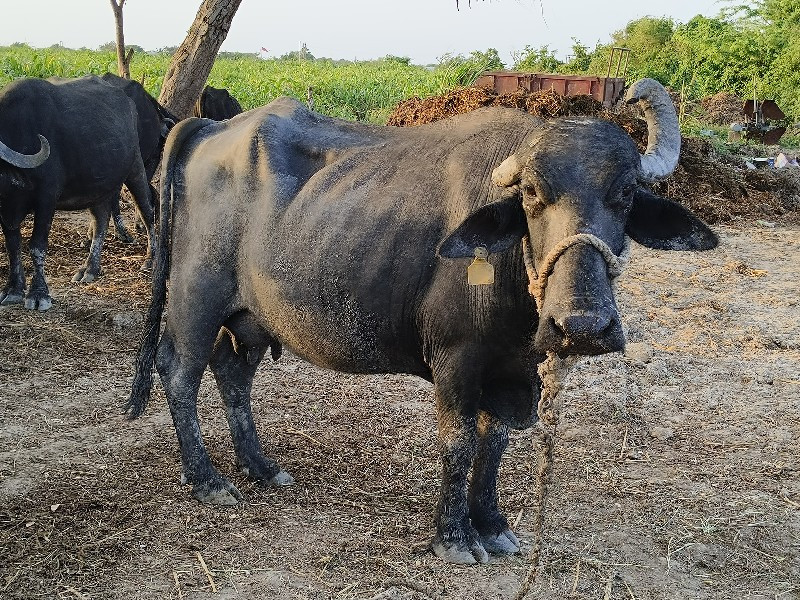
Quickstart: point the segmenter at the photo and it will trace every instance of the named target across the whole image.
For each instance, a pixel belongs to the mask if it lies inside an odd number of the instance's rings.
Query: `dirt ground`
[[[55,306],[41,315],[18,307],[0,307],[0,597],[10,599],[55,598],[99,599],[326,598],[346,599],[513,598],[529,567],[534,478],[533,432],[515,432],[501,468],[500,499],[522,542],[523,554],[469,567],[446,564],[430,553],[431,521],[438,488],[435,423],[431,385],[413,377],[344,375],[317,369],[291,356],[262,364],[254,392],[254,412],[265,447],[295,477],[296,485],[281,489],[256,488],[233,470],[234,455],[221,404],[210,376],[202,384],[199,411],[211,458],[237,484],[248,502],[230,509],[200,506],[179,482],[180,462],[174,431],[160,387],[142,419],[125,421],[118,406],[127,398],[134,351],[148,297],[148,282],[137,272],[144,246],[124,246],[111,239],[103,253],[104,277],[89,286],[69,283],[84,256],[78,248],[84,229],[76,215],[57,215],[47,267]],[[708,253],[666,253],[634,246],[631,264],[619,281],[618,300],[630,340],[626,353],[583,359],[569,373],[561,396],[553,479],[549,488],[541,565],[530,599],[800,599],[800,335],[800,225],[743,221],[715,228],[721,236],[721,247]],[[3,260],[0,279],[8,277]]]

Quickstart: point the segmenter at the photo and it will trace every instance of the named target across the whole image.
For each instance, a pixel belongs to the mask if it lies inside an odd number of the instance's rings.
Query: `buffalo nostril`
[[[553,321],[553,325],[565,340],[583,341],[601,338],[614,328],[616,324],[615,318],[611,314],[603,312],[584,313],[567,315]]]

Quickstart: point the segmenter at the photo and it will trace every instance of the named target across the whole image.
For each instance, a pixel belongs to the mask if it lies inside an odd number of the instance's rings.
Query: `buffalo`
[[[164,108],[135,81],[121,78],[112,74],[104,74],[103,79],[109,83],[122,88],[135,102],[139,113],[139,125],[140,143],[143,157],[151,157],[144,159],[149,181],[152,181],[161,157],[166,136],[171,128],[179,119]],[[243,112],[240,103],[226,90],[206,85],[193,110],[194,116],[218,120],[225,120]],[[120,240],[127,243],[133,243],[133,237],[128,233],[121,214],[118,200],[112,203],[111,214]],[[158,198],[157,192],[151,188],[151,193],[154,200]],[[160,136],[154,140],[153,131],[160,131]]]
[[[195,105],[193,113],[194,117],[201,117],[219,121],[228,119],[242,113],[242,108],[238,101],[226,89],[216,88],[206,85]]]
[[[160,162],[161,156],[166,138],[170,130],[179,119],[158,103],[156,99],[147,92],[139,82],[121,77],[107,72],[101,77],[103,81],[124,91],[129,98],[134,101],[138,115],[137,128],[140,149],[148,182],[152,181]],[[128,232],[121,215],[118,195],[112,198],[111,213],[119,239],[126,243],[133,243],[134,239]],[[153,209],[157,198],[157,191],[151,186],[150,190]],[[90,230],[90,238],[94,237]]]
[[[149,265],[152,254],[153,228],[150,189],[138,135],[139,117],[135,102],[122,90],[95,76],[87,76],[76,79],[48,79],[28,78],[15,81],[0,89],[0,218],[10,265],[8,282],[0,292],[0,304],[24,303],[26,308],[43,311],[51,307],[52,301],[44,272],[48,238],[55,210],[89,210],[92,216],[92,241],[85,264],[75,274],[73,281],[90,282],[100,275],[100,256],[108,224],[111,207],[123,184],[127,186],[134,198],[138,212],[148,227],[148,248],[145,265]],[[27,214],[33,214],[34,220],[30,249],[34,270],[30,286],[26,291],[26,279],[21,258],[21,224]]]
[[[204,445],[195,407],[203,370],[209,365],[224,402],[239,470],[261,484],[285,485],[293,481],[276,460],[264,454],[253,420],[250,395],[255,372],[267,349],[277,358],[283,346],[315,365],[349,373],[401,373],[415,375],[434,383],[441,465],[441,482],[432,547],[436,555],[456,563],[486,562],[489,554],[517,553],[520,545],[498,505],[497,474],[511,429],[532,426],[542,386],[536,368],[548,354],[589,355],[623,350],[625,340],[612,286],[630,238],[648,247],[669,250],[705,250],[717,245],[716,234],[677,202],[650,193],[647,183],[669,174],[677,164],[681,140],[675,110],[665,89],[649,78],[632,84],[626,98],[642,107],[649,126],[648,148],[643,155],[623,129],[608,121],[574,116],[545,121],[516,109],[487,108],[414,128],[383,127],[334,119],[314,113],[297,101],[284,97],[222,123],[192,118],[179,123],[168,138],[163,161],[162,202],[150,304],[126,410],[130,418],[141,415],[151,392],[154,363],[169,404],[181,451],[183,479],[202,503],[236,504],[242,494],[213,466]],[[467,264],[475,255],[493,266],[494,275],[475,286],[468,284]]]

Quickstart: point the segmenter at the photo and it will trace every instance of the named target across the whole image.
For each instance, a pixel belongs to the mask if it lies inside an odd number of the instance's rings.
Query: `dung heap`
[[[741,156],[719,154],[707,139],[683,137],[679,166],[671,176],[653,186],[655,192],[678,200],[710,224],[745,219],[758,219],[782,222],[797,222],[800,218],[800,169],[749,169]],[[489,106],[500,106],[520,109],[545,119],[564,116],[589,116],[613,121],[627,131],[642,151],[646,144],[647,127],[634,108],[622,106],[615,111],[606,109],[601,103],[588,95],[564,96],[551,90],[530,92],[520,89],[510,94],[498,94],[487,88],[465,87],[427,98],[412,97],[399,103],[388,118],[387,125],[400,126],[417,126]],[[720,96],[709,100],[706,104],[715,108],[730,104]]]

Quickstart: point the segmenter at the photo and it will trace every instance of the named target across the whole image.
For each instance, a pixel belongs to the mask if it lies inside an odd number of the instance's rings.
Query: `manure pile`
[[[678,168],[671,176],[653,186],[655,192],[676,199],[709,223],[727,222],[739,219],[758,219],[783,223],[797,222],[800,215],[800,169],[775,169],[753,170],[747,168],[743,159],[719,154],[708,140],[698,138],[683,138]],[[615,122],[630,134],[642,151],[646,145],[647,129],[645,121],[638,116],[638,109],[622,106],[618,112],[606,109],[600,102],[587,95],[565,97],[551,90],[530,92],[520,89],[510,94],[498,94],[486,88],[466,87],[428,98],[413,97],[397,104],[386,124],[396,126],[417,126],[488,106],[500,106],[520,109],[545,119],[566,116],[591,116]],[[714,97],[706,104],[721,109],[725,99]]]

